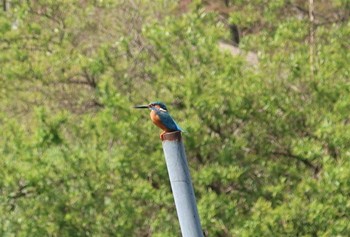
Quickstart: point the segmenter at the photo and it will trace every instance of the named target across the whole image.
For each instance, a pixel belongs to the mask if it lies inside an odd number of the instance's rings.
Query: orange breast
[[[151,119],[153,123],[164,131],[169,132],[170,130],[166,127],[164,126],[159,117],[153,109],[150,114]]]

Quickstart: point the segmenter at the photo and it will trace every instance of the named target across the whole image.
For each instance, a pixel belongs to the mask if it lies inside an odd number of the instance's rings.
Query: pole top
[[[181,131],[176,131],[172,132],[165,133],[161,136],[161,140],[164,141],[180,141],[182,140]]]

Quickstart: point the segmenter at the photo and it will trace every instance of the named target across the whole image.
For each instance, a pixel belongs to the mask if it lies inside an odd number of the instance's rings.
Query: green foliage
[[[229,3],[228,22],[236,24],[242,31],[240,49],[258,52],[259,64],[253,66],[246,61],[244,53],[236,56],[220,49],[218,42],[228,34],[219,11],[209,12],[216,6],[203,1],[196,1],[188,7],[188,12],[181,14],[176,4],[165,1],[144,1],[136,7],[134,1],[66,1],[11,1],[10,11],[0,13],[0,79],[3,83],[0,92],[0,121],[2,134],[0,141],[0,236],[179,236],[180,232],[157,128],[152,125],[146,111],[133,110],[132,105],[159,100],[164,101],[177,121],[186,131],[183,135],[197,199],[203,230],[209,236],[347,236],[350,231],[348,223],[350,210],[350,131],[349,122],[350,100],[348,39],[350,35],[348,18],[331,18],[349,9],[348,4],[341,1],[316,3],[314,77],[310,73],[309,36],[310,24],[307,13],[307,5],[298,1],[233,1]]]

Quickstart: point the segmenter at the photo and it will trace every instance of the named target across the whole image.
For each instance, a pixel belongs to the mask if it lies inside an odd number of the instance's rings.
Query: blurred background
[[[222,237],[239,236],[348,236],[350,212],[350,43],[350,0],[279,0],[275,1],[253,0],[182,0],[178,1],[160,0],[1,0],[0,16],[0,236],[8,237],[47,236],[119,236],[164,237],[181,236],[159,136],[160,130],[150,122],[148,111],[133,110],[133,105],[159,101],[166,103],[172,116],[185,131],[183,135],[204,233],[208,236]]]

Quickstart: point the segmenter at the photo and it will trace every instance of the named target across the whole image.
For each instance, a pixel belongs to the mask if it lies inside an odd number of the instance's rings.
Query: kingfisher
[[[161,102],[153,102],[147,105],[138,105],[133,107],[136,108],[147,108],[151,110],[150,115],[152,122],[157,126],[163,130],[164,131],[160,134],[160,138],[163,139],[163,135],[168,132],[179,131],[183,131],[170,115],[167,108],[165,104]]]

